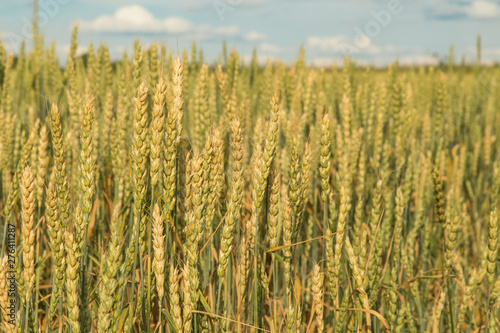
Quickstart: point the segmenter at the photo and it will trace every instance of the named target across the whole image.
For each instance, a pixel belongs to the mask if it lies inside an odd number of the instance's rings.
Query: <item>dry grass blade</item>
[[[350,229],[351,228],[344,228],[343,231],[332,233],[328,236],[320,236],[310,239],[295,243],[287,245],[279,246],[272,248],[266,251],[266,253],[269,253],[277,251],[282,249],[291,247],[307,243],[313,241],[328,237],[335,235],[339,233],[342,233]]]
[[[248,324],[235,320],[225,317],[211,313],[205,312],[203,311],[193,310],[192,313],[197,313],[206,315],[217,318],[232,322],[243,326],[258,330],[259,331],[271,333],[271,331],[255,326]]]

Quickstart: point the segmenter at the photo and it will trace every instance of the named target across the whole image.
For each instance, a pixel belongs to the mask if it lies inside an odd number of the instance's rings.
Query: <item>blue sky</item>
[[[500,0],[342,0],[184,0],[166,1],[154,0],[132,1],[104,0],[40,0],[40,25],[45,37],[46,45],[55,40],[61,60],[67,53],[73,25],[79,22],[79,52],[84,52],[90,42],[96,45],[102,42],[109,46],[112,57],[119,59],[125,49],[131,50],[134,38],[139,38],[142,44],[147,46],[154,41],[165,43],[168,49],[176,53],[189,48],[193,40],[204,50],[205,59],[209,62],[216,60],[224,40],[248,60],[255,45],[261,61],[278,57],[287,62],[297,58],[301,44],[306,48],[306,62],[321,65],[338,64],[347,52],[359,62],[377,65],[384,65],[397,59],[402,63],[409,64],[436,63],[436,56],[446,60],[450,44],[454,44],[456,63],[464,56],[467,61],[474,61],[476,37],[479,33],[482,38],[483,59],[485,63],[498,62],[500,58]],[[32,16],[32,0],[0,0],[0,37],[9,50],[15,52],[23,38],[31,46],[29,22]]]

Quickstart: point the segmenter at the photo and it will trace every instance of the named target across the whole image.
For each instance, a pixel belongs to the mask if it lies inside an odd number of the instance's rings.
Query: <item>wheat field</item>
[[[498,217],[500,177],[500,142],[495,129],[500,128],[499,67],[469,66],[400,67],[397,62],[384,69],[361,67],[347,57],[342,67],[318,68],[307,65],[303,48],[295,62],[268,61],[261,67],[257,54],[245,65],[240,54],[224,45],[218,63],[207,65],[196,45],[182,52],[155,43],[144,48],[137,40],[132,54],[124,54],[122,60],[111,62],[108,47],[90,45],[87,54],[75,56],[78,43],[76,26],[67,60],[57,59],[55,44],[46,47],[42,35],[35,34],[33,51],[23,44],[19,55],[7,54],[0,42],[0,233],[1,237],[0,278],[1,331],[6,332],[471,332],[495,332],[499,330],[500,281],[498,277]]]

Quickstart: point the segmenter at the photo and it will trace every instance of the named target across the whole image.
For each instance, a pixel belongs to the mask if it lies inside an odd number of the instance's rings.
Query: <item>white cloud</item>
[[[327,67],[331,67],[334,65],[339,66],[343,64],[343,58],[339,57],[336,58],[332,57],[316,57],[311,60],[311,64],[316,67],[321,67],[325,68]]]
[[[490,57],[495,57],[498,59],[496,59],[497,61],[500,60],[500,48],[488,48],[481,50],[482,54],[482,55]]]
[[[333,54],[340,55],[338,54],[347,55],[347,54],[354,55],[374,56],[396,54],[408,51],[417,51],[415,47],[390,45],[390,44],[381,46],[374,44],[370,39],[361,41],[342,35],[336,36],[311,36],[306,39],[306,46],[313,54],[327,56]]]
[[[437,65],[439,61],[437,58],[431,56],[425,55],[409,55],[407,56],[402,56],[398,58],[397,57],[398,61],[401,66],[434,65]],[[363,59],[351,58],[357,65],[364,66],[384,67],[393,62],[396,58],[390,57],[380,56],[375,57],[371,57],[367,59]],[[334,66],[342,66],[344,59],[341,57],[316,57],[311,60],[313,66],[326,68]]]
[[[207,39],[219,36],[229,36],[239,34],[239,27],[232,25],[215,27],[207,25],[196,25],[189,21],[181,17],[172,16],[161,19],[157,18],[149,11],[143,7],[138,5],[131,5],[118,8],[113,15],[102,15],[91,21],[81,21],[80,26],[83,31],[88,31],[112,33],[157,33],[180,34],[187,35],[190,37],[198,39]]]
[[[336,36],[311,36],[307,38],[306,45],[313,51],[321,53],[339,53],[348,54],[355,53],[376,55],[385,51],[382,48],[372,43],[368,39],[368,42],[358,43],[355,40],[344,35],[340,35]]]
[[[481,52],[482,56],[488,55],[491,56],[496,56],[500,57],[500,48],[494,48],[482,47]],[[470,54],[476,56],[477,48],[477,46],[475,45],[470,45],[465,48],[465,52],[466,54]]]
[[[260,44],[260,50],[265,53],[269,53],[274,54],[279,53],[281,52],[281,48],[279,46],[269,43],[265,42],[265,43]]]
[[[187,20],[179,17],[168,17],[164,19],[157,19],[145,8],[138,5],[131,5],[118,8],[112,16],[108,15],[103,15],[98,17],[92,21],[82,21],[80,25],[83,31],[109,32],[113,33],[126,32],[146,32],[157,33],[161,32],[172,33],[181,33],[188,32],[193,29],[193,24]]]
[[[495,18],[500,17],[500,7],[496,2],[482,0],[472,1],[471,6],[467,8],[466,12],[470,17],[477,18]]]
[[[429,2],[430,7],[429,8],[430,16],[441,19],[445,19],[465,17],[464,6],[460,6],[456,4],[453,4],[445,2]]]
[[[489,64],[500,63],[500,48],[481,48],[481,64]],[[465,48],[465,55],[466,63],[470,63],[472,64],[476,63],[476,54],[477,50],[475,45],[473,46],[471,45]]]
[[[436,65],[439,63],[439,59],[435,57],[427,55],[410,55],[406,56],[403,56],[398,58],[398,60],[399,64],[403,66],[424,65]]]
[[[69,53],[71,46],[70,44],[64,44],[66,45],[62,45],[56,46],[56,51],[60,56],[62,58],[66,58]],[[84,54],[88,51],[88,47],[86,46],[80,46],[80,44],[77,48],[75,56],[80,56]]]
[[[356,61],[356,64],[363,66],[371,66],[375,67],[382,68],[394,63],[397,60],[400,66],[406,66],[404,67],[413,66],[428,66],[432,65],[434,66],[439,63],[439,59],[435,57],[429,55],[421,54],[414,54],[397,57],[378,57]]]
[[[352,42],[347,36],[341,35],[336,36],[325,37],[317,36],[311,36],[307,38],[306,44],[312,48],[320,51],[327,52],[344,52],[346,44]]]
[[[385,66],[398,57],[403,65],[423,64],[435,64],[439,61],[433,57],[425,55],[419,55],[422,51],[420,47],[388,44],[382,45],[377,45],[372,42],[363,44],[358,42],[357,44],[355,38],[350,38],[344,35],[336,36],[311,36],[306,39],[306,54],[312,54],[312,62],[313,66],[328,67],[333,64],[340,65],[344,56],[348,54],[355,60],[357,64],[365,66],[371,65],[378,66]]]
[[[238,26],[234,25],[228,25],[226,26],[221,26],[213,28],[212,28],[209,26],[204,26],[204,27],[206,30],[215,32],[216,34],[223,35],[228,35],[226,36],[234,35],[238,34],[240,32],[240,28]]]
[[[214,9],[217,7],[223,8],[234,9],[241,7],[246,7],[248,8],[261,6],[265,4],[265,0],[213,0],[209,1],[205,0],[191,0],[189,1],[185,1],[184,8],[187,10],[197,11]]]
[[[417,46],[413,46],[411,47],[403,45],[399,46],[393,45],[388,44],[383,47],[383,52],[390,53],[400,53],[406,51],[414,51],[414,52],[420,49],[422,49],[421,48]]]
[[[431,16],[442,19],[459,19],[463,18],[484,19],[500,18],[500,7],[497,2],[489,0],[471,0],[473,1],[461,2],[443,2],[429,1],[428,3]]]
[[[244,39],[248,41],[262,41],[267,39],[267,35],[263,33],[256,31],[251,31],[246,34],[245,33]]]

